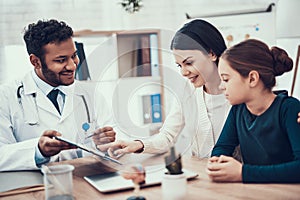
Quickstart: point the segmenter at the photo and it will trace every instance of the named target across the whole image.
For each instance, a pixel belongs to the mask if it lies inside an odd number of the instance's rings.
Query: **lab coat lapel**
[[[60,117],[60,115],[53,104],[48,98],[41,90],[37,90],[37,95],[36,97],[37,101],[37,105],[39,108],[49,112],[50,113],[57,116],[58,117]]]
[[[25,76],[23,80],[24,94],[27,95],[34,93],[36,93],[36,102],[39,109],[42,109],[47,111],[52,114],[57,116],[60,117],[60,116],[54,105],[52,103],[47,97],[36,85],[32,77],[32,71]]]
[[[75,105],[74,104],[74,96],[73,92],[71,93],[66,95],[65,97],[65,101],[64,106],[61,117],[61,121],[65,120],[68,116],[72,114],[72,112],[74,112]],[[77,104],[76,106],[78,106]]]
[[[68,91],[65,97],[65,102],[64,107],[62,113],[61,121],[64,120],[72,114],[74,114],[74,112],[79,112],[83,110],[81,109],[85,109],[84,103],[82,97],[80,97],[86,95],[84,91],[86,91],[81,88],[81,86],[80,82],[76,81],[75,82],[75,83],[67,89]],[[85,113],[86,112],[82,113],[82,112],[77,114],[81,115]]]
[[[61,122],[70,116],[74,111],[75,106],[79,106],[74,104],[74,95],[75,83],[71,84],[73,85],[65,86],[64,85],[62,91],[65,95],[65,100],[63,109],[61,115]]]

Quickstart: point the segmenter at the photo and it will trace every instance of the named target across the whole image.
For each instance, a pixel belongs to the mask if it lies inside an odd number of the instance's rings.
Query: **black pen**
[[[101,132],[95,133],[95,132],[90,135],[85,137],[85,139],[87,139],[96,135],[103,133],[103,131],[99,131]],[[114,128],[114,126],[111,127]]]
[[[103,132],[98,132],[100,133],[94,133],[90,135],[85,137],[85,139],[92,137],[101,133]]]

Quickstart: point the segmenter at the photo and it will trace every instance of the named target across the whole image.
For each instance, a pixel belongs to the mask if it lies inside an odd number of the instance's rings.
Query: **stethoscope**
[[[31,126],[38,125],[39,123],[39,119],[38,108],[36,100],[36,93],[33,93],[29,96],[22,95],[23,92],[24,94],[24,87],[22,82],[21,84],[17,89],[17,94],[18,102],[22,110],[24,118],[25,123],[29,124]],[[85,107],[87,118],[87,122],[83,123],[83,125],[82,125],[84,130],[89,128],[89,124],[90,124],[93,122],[91,118],[90,112],[87,101],[84,95],[78,95],[76,96],[80,96],[82,100]],[[32,103],[33,103],[36,110],[36,112],[33,112],[33,111],[29,109],[27,113],[24,108],[26,107],[31,108],[30,106],[24,106],[25,101],[28,101],[25,103],[31,104],[31,106],[33,106]]]

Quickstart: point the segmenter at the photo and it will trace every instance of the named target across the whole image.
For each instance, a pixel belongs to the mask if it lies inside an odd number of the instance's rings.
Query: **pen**
[[[92,137],[101,133],[103,132],[98,132],[100,133],[93,133],[90,135],[85,137],[86,139]]]
[[[94,131],[99,131],[97,132],[90,131],[92,132],[93,132],[93,133],[85,137],[85,139],[87,139],[96,135],[103,133],[105,131],[101,131],[98,129]],[[114,125],[109,126],[114,129],[116,126]],[[87,133],[86,130],[85,133]]]

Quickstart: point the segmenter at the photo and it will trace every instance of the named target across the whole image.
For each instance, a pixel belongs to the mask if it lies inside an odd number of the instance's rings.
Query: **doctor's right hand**
[[[61,136],[61,133],[58,132],[54,130],[46,130],[40,138],[38,143],[38,147],[41,153],[44,157],[50,157],[59,153],[60,151],[70,149],[76,149],[76,147],[72,145],[70,145],[64,142],[57,140],[52,137],[57,136]]]

